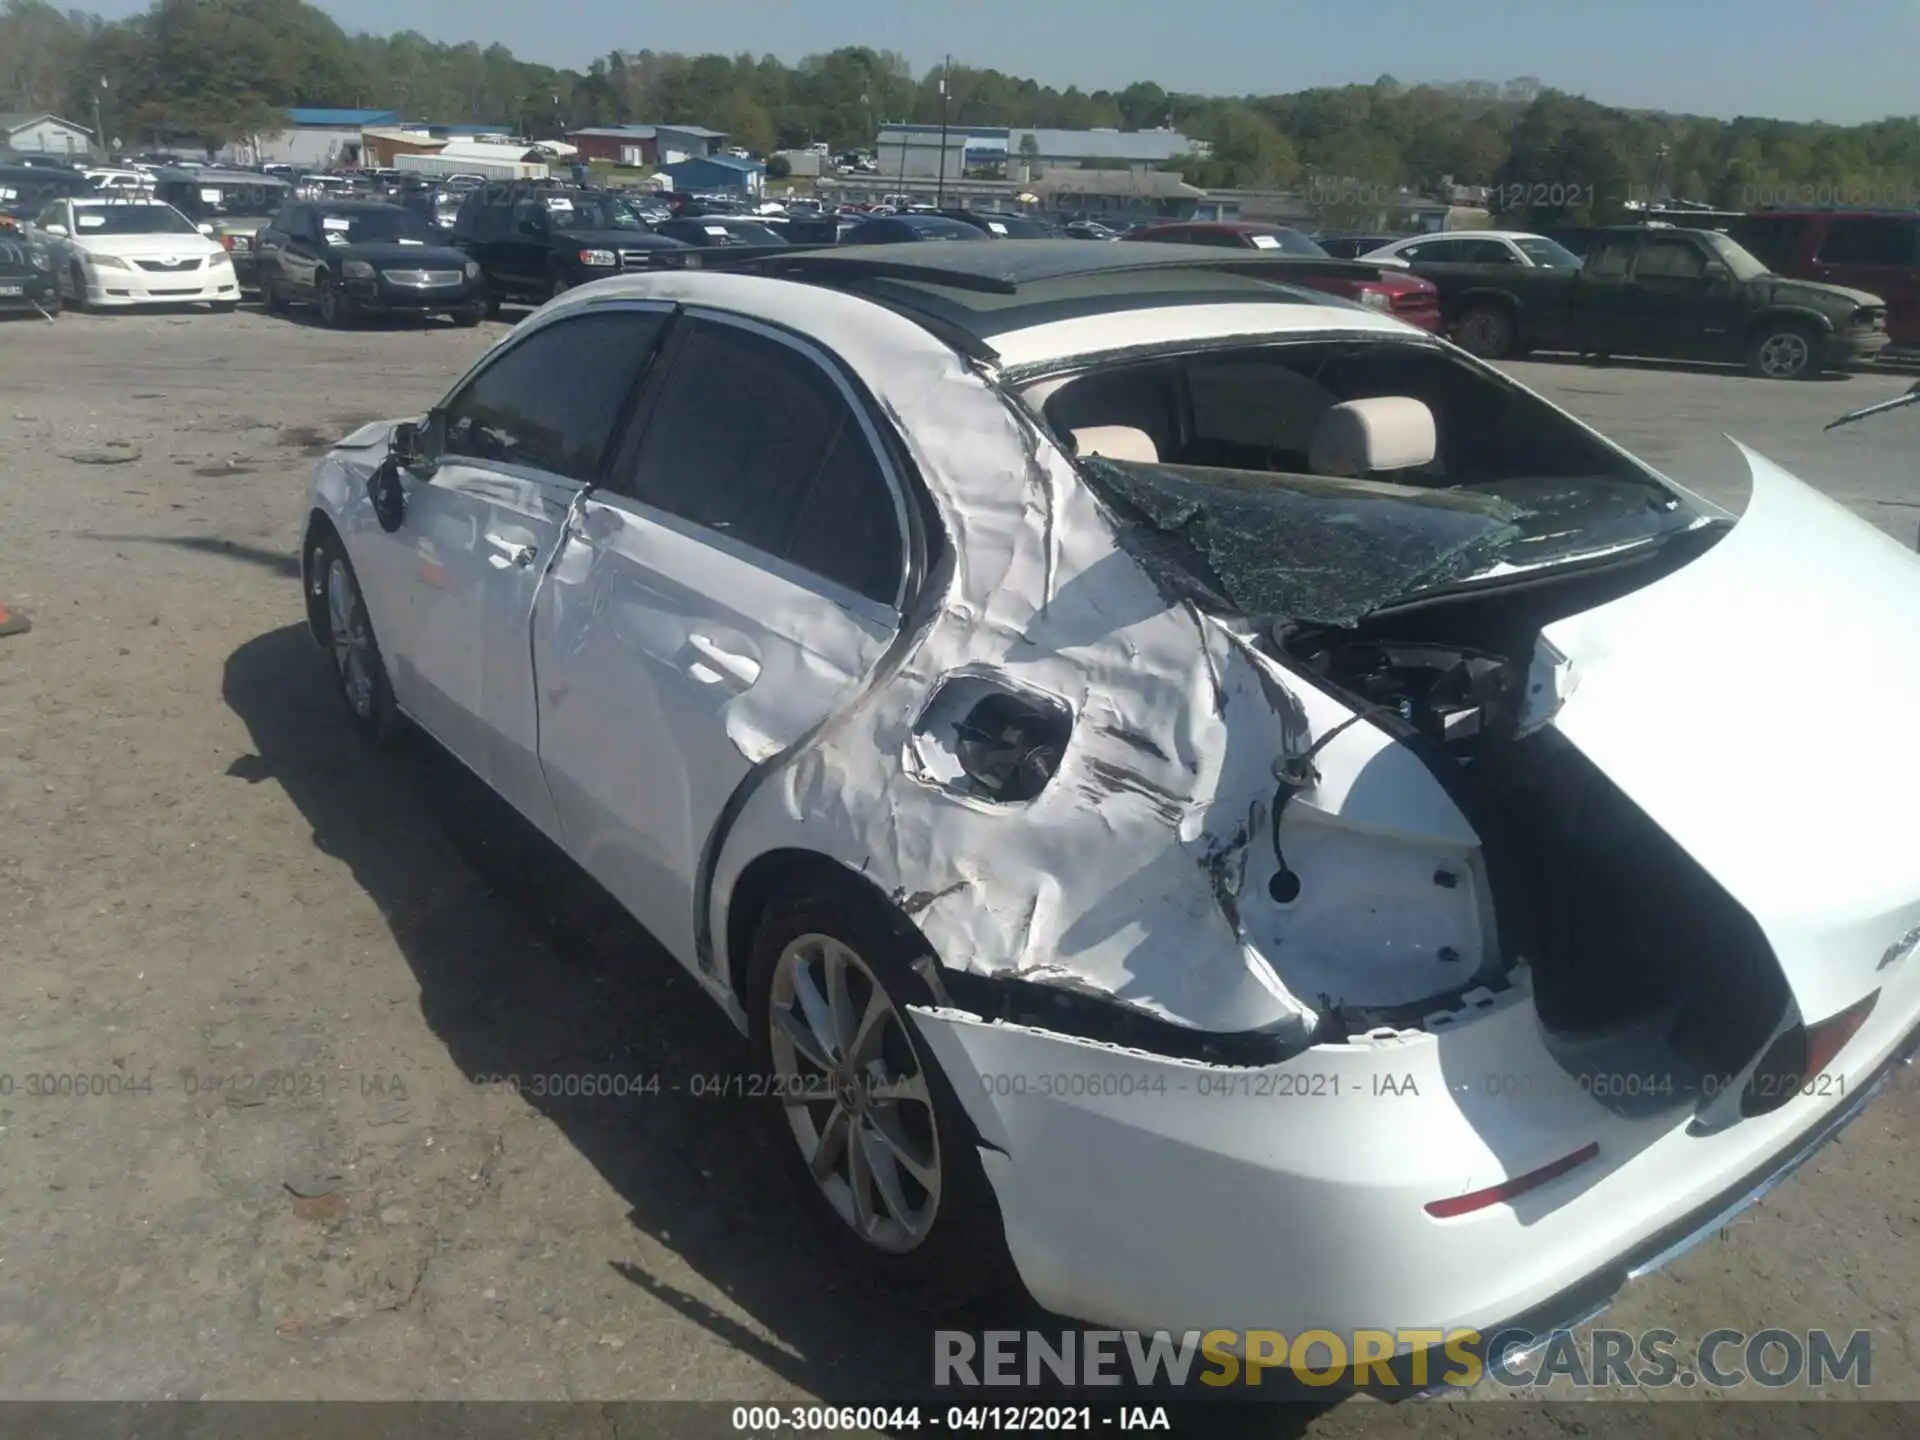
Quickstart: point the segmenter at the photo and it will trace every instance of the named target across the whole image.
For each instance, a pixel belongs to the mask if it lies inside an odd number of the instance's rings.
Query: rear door
[[[859,696],[898,628],[907,556],[905,491],[874,419],[831,357],[791,335],[718,313],[690,311],[679,320],[643,397],[634,431],[602,485],[582,500],[535,604],[533,636],[541,759],[569,851],[686,964],[694,963],[694,899],[702,855],[727,800],[754,770],[783,755]]]
[[[1888,306],[1888,331],[1897,345],[1920,345],[1920,217],[1835,215],[1815,255],[1813,279],[1858,289],[1880,296]]]
[[[1628,278],[1633,265],[1636,237],[1630,234],[1603,234],[1595,243],[1582,266],[1562,291],[1556,278],[1541,277],[1547,286],[1537,315],[1533,319],[1535,343],[1542,348],[1564,347],[1583,352],[1618,353],[1646,353],[1633,349],[1637,327],[1625,311]]]

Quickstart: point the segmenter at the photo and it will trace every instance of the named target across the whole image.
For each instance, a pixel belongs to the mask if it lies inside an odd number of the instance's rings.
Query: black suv
[[[319,200],[288,204],[256,238],[262,303],[269,312],[280,312],[290,303],[312,303],[323,322],[338,329],[367,314],[447,314],[463,325],[477,325],[487,312],[487,294],[476,263],[433,231],[418,214],[387,203]]]
[[[695,248],[654,232],[630,201],[610,191],[534,181],[489,184],[470,193],[454,222],[453,241],[480,265],[490,298],[490,313],[496,313],[503,299],[541,303],[577,285],[623,273],[681,265]]]

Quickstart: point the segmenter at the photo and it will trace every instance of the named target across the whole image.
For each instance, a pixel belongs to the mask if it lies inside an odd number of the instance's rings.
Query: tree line
[[[1281,95],[1226,97],[1174,93],[1144,79],[1119,90],[1059,89],[990,69],[954,65],[942,102],[939,70],[918,75],[900,54],[853,46],[787,63],[773,56],[612,51],[578,71],[523,61],[502,45],[433,43],[416,33],[350,34],[305,0],[157,0],[149,10],[117,23],[34,0],[0,2],[0,111],[52,112],[90,127],[96,122],[128,148],[192,139],[210,147],[279,128],[281,112],[293,105],[396,109],[409,119],[500,124],[536,139],[577,127],[651,121],[697,123],[725,131],[754,153],[824,142],[837,149],[871,145],[882,122],[950,123],[957,127],[1175,128],[1211,144],[1211,155],[1178,164],[1198,186],[1297,189],[1332,206],[1368,205],[1401,188],[1430,190],[1442,181],[1494,187],[1495,209],[1540,223],[1617,219],[1628,201],[1671,196],[1738,210],[1775,202],[1914,206],[1920,170],[1920,120],[1904,117],[1849,127],[1754,118],[1724,119],[1615,108],[1543,86],[1538,79],[1407,85],[1392,78]]]

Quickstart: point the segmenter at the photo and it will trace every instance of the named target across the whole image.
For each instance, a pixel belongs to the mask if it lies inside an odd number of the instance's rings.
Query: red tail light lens
[[[1486,1209],[1543,1186],[1599,1156],[1600,1148],[1597,1142],[1592,1143],[1548,1165],[1488,1188],[1431,1202],[1424,1207],[1427,1213],[1437,1218],[1452,1218]]]

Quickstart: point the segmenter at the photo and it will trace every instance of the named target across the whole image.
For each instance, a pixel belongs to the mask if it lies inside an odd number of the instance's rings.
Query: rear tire
[[[1517,329],[1511,313],[1499,305],[1476,305],[1465,312],[1455,326],[1454,337],[1457,344],[1479,359],[1496,360],[1512,355],[1516,351]]]
[[[287,302],[280,294],[277,284],[270,279],[263,278],[260,291],[262,308],[266,313],[276,315],[284,314],[287,308]]]
[[[1010,1286],[1015,1280],[996,1200],[981,1163],[976,1132],[905,1007],[938,1003],[926,981],[911,966],[925,951],[877,898],[863,896],[850,885],[814,889],[774,903],[757,927],[745,988],[756,1053],[775,1085],[776,1109],[769,1114],[776,1141],[810,1206],[852,1264],[936,1314]],[[850,1037],[865,1039],[849,1063]],[[845,1003],[835,1008],[828,999],[838,989]]]
[[[380,650],[354,570],[337,535],[328,530],[313,540],[306,569],[309,613],[324,634],[335,672],[336,690],[356,730],[370,744],[384,748],[395,743],[405,732],[405,723],[396,704]]]

